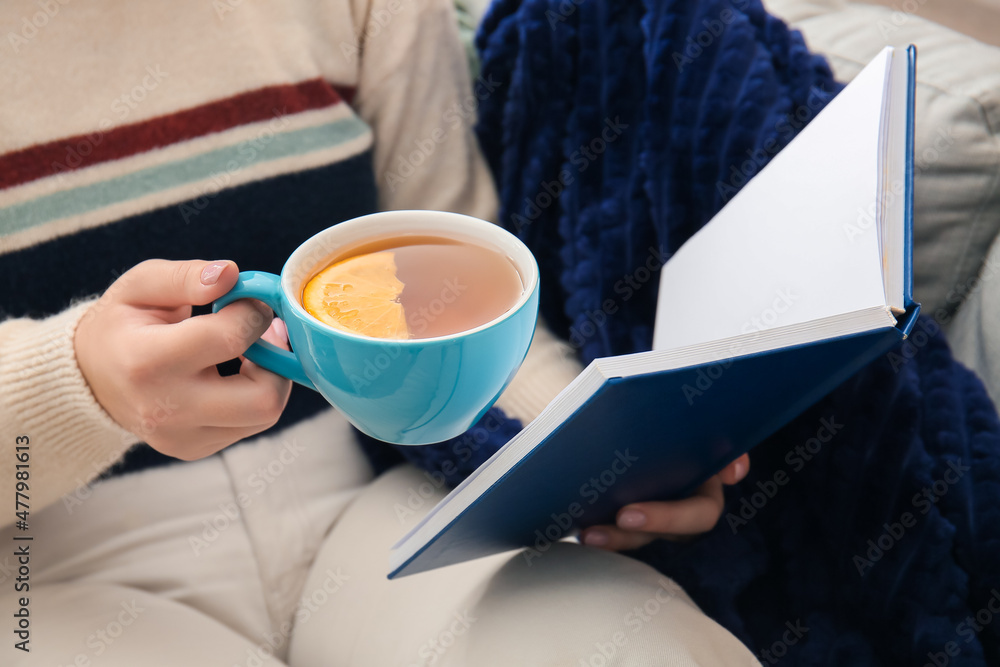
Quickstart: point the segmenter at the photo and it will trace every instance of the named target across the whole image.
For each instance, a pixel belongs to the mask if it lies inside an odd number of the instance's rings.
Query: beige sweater
[[[472,102],[465,56],[459,43],[450,0],[292,0],[280,3],[207,3],[196,0],[134,4],[108,0],[62,5],[44,25],[2,45],[5,66],[0,69],[0,159],[48,142],[150,121],[217,99],[284,83],[320,78],[357,91],[350,106],[308,111],[288,118],[292,130],[305,130],[355,114],[371,129],[344,143],[240,170],[222,187],[231,187],[341,159],[365,149],[373,152],[381,209],[420,208],[461,212],[489,219],[496,216],[496,197],[490,177],[473,139],[471,116],[456,126],[443,115]],[[94,480],[139,440],[116,422],[97,403],[77,365],[72,341],[78,322],[96,306],[92,298],[46,320],[9,319],[0,324],[0,498],[14,498],[16,439],[28,440],[30,511],[36,512]],[[127,200],[65,213],[26,226],[17,214],[47,197],[119,179],[136,171],[208,154],[245,139],[248,128],[234,128],[72,171],[0,188],[0,263],[14,251],[197,197],[213,184],[210,177],[139,192]],[[530,421],[580,370],[570,350],[540,328],[527,361],[498,404],[511,416]],[[445,133],[424,168],[401,180],[389,178],[417,144],[441,133]],[[31,0],[16,0],[0,4],[0,24],[13,27],[39,11]],[[144,78],[147,85],[141,103],[121,97],[121,90],[136,92]],[[16,519],[10,510],[0,520],[5,525]],[[147,62],[159,78],[148,78]]]

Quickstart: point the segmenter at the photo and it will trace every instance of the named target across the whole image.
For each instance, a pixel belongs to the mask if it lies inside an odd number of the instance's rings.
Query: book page
[[[889,54],[888,48],[861,72],[808,126],[732,199],[716,217],[685,244],[662,269],[653,348],[659,351],[845,314],[885,304],[879,236],[876,222],[880,127]]]

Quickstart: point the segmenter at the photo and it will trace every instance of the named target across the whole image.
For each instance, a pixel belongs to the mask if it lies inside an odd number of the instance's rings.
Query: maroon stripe
[[[61,172],[79,169],[149,151],[161,147],[273,117],[332,106],[342,101],[342,96],[327,81],[316,79],[293,84],[266,87],[200,106],[141,122],[28,147],[0,157],[0,189],[12,187]],[[344,90],[352,97],[354,90]]]
[[[353,105],[353,101],[356,91],[356,87],[339,85],[334,84],[333,86],[344,102],[349,105]]]

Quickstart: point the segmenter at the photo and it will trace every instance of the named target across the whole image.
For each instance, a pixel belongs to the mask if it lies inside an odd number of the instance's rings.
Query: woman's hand
[[[635,503],[622,507],[617,514],[616,525],[603,525],[590,527],[581,532],[580,540],[587,545],[615,551],[636,549],[658,539],[680,540],[711,530],[720,519],[724,506],[723,485],[732,485],[743,479],[749,470],[749,456],[744,454],[703,484],[692,497],[676,501]]]
[[[132,268],[113,283],[81,320],[73,340],[78,364],[96,399],[114,420],[160,452],[184,460],[200,459],[273,425],[282,413],[290,393],[291,382],[244,359],[239,375],[221,377],[215,365],[238,357],[264,333],[266,339],[287,349],[287,335],[280,319],[273,322],[271,310],[258,301],[238,300],[216,313],[191,317],[192,305],[207,305],[227,293],[237,281],[238,269],[234,262],[148,260]]]

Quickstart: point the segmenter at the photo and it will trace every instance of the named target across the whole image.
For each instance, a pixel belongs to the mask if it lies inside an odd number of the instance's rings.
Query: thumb
[[[750,465],[749,454],[743,454],[724,468],[719,474],[722,483],[726,485],[734,485],[743,479],[749,471]]]
[[[154,259],[140,263],[121,276],[110,289],[120,301],[136,306],[170,308],[191,305],[206,305],[226,294],[236,283],[239,271],[235,263],[229,260],[207,261],[202,260],[176,261]]]

